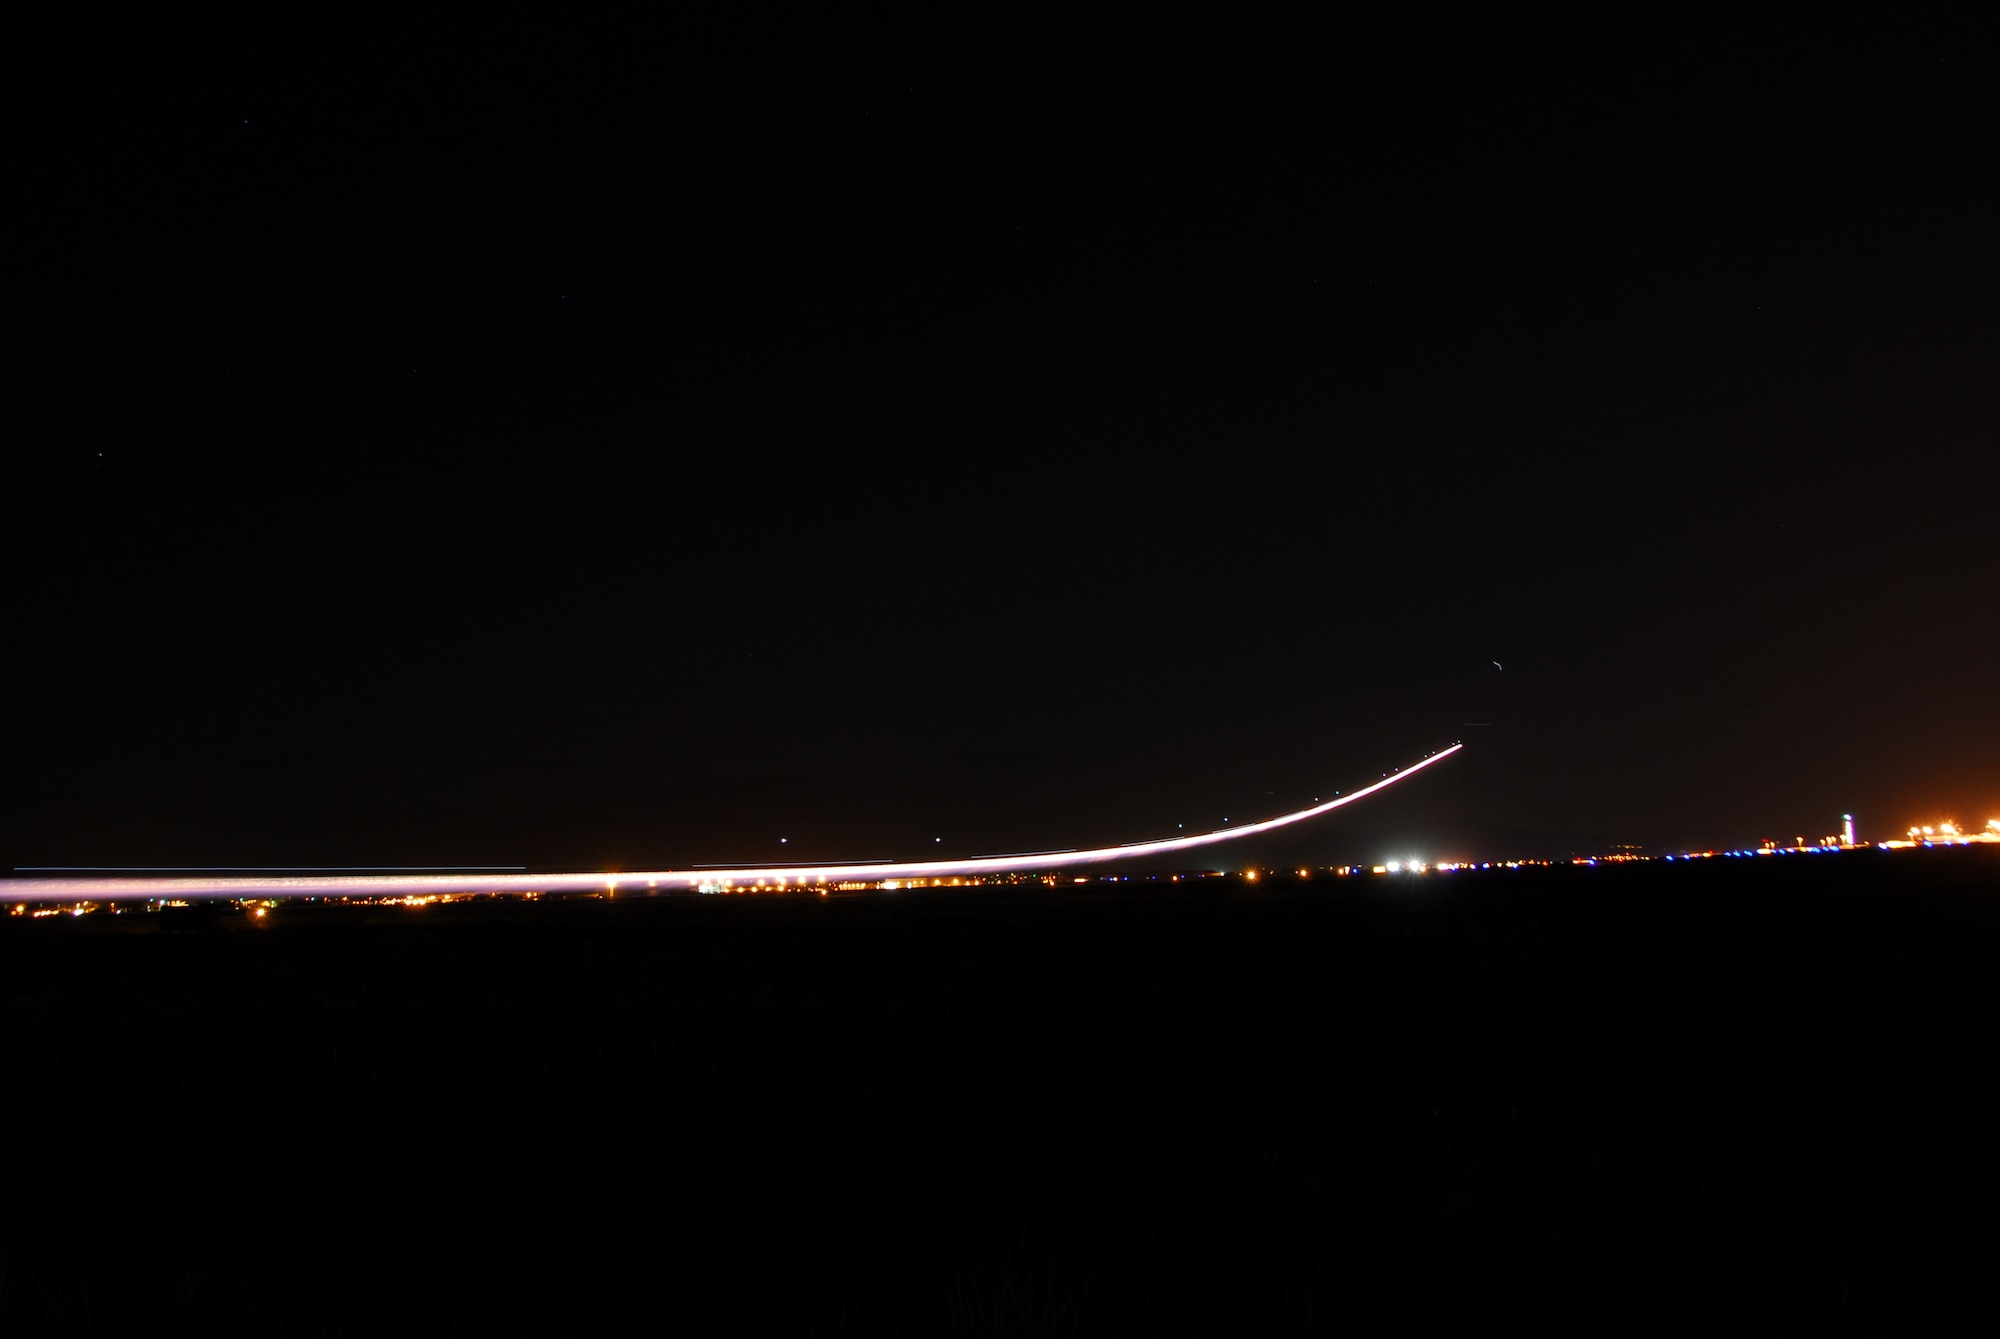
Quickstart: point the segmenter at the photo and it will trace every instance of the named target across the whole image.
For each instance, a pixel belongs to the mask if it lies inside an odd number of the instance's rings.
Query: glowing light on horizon
[[[1059,870],[1084,865],[1151,858],[1244,839],[1310,820],[1355,803],[1404,780],[1463,749],[1456,743],[1359,790],[1274,818],[1196,834],[1090,849],[906,862],[867,861],[827,864],[799,862],[769,867],[696,866],[686,870],[646,871],[612,877],[601,871],[558,874],[507,874],[298,875],[276,878],[0,879],[0,900],[25,902],[134,901],[174,898],[315,897],[396,898],[447,893],[492,894],[593,893],[613,896],[619,884],[645,880],[648,886],[709,892],[756,885],[863,880],[891,889],[941,877]]]

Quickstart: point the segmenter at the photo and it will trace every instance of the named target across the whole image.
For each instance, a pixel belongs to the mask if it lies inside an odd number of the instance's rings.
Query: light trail
[[[367,873],[373,869],[403,873],[425,873],[434,869],[443,873],[498,873],[512,869],[528,870],[528,865],[14,865],[14,873]]]
[[[801,861],[790,862],[792,866],[803,867],[882,865],[894,863],[891,857],[837,860]],[[723,872],[747,869],[755,870],[763,867],[753,862],[737,862],[733,863],[698,863],[691,866],[693,870]]]
[[[1317,818],[1391,787],[1463,749],[1456,743],[1353,793],[1260,822],[1188,836],[1082,850],[903,862],[856,862],[832,865],[799,862],[767,867],[699,868],[647,872],[346,875],[302,875],[280,878],[192,878],[0,879],[0,903],[326,897],[379,898],[463,894],[636,892],[713,887],[726,880],[729,887],[796,886],[853,880],[878,881],[1031,872],[1144,859],[1232,842]]]

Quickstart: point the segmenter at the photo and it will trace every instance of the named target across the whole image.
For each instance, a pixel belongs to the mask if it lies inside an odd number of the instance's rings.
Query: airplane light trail
[[[1377,793],[1462,750],[1463,743],[1456,743],[1353,793],[1260,822],[1200,834],[1083,850],[902,862],[855,862],[831,865],[800,862],[768,867],[699,867],[677,871],[532,874],[528,873],[347,875],[301,875],[279,878],[195,878],[0,879],[0,901],[17,903],[303,897],[399,897],[435,894],[584,893],[713,887],[724,875],[732,887],[758,883],[781,886],[855,879],[877,881],[1054,870],[1182,852],[1235,841],[1313,819]]]

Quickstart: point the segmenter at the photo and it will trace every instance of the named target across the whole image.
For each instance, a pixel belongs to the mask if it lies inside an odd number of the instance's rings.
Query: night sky
[[[1849,810],[1871,838],[1932,818],[2000,815],[2000,524],[2000,272],[1995,265],[1993,35],[1895,10],[1781,26],[1469,5],[1289,28],[1162,19],[1024,30],[951,17],[756,19],[690,10],[653,28],[580,32],[507,19],[427,32],[351,19],[51,33],[12,136],[14,394],[0,483],[6,518],[5,864],[460,863],[627,868],[734,859],[953,855],[1143,839],[1296,809],[1461,738],[1469,748],[1398,795],[1327,821],[1284,849],[1320,861],[1380,858],[1395,841],[1469,858],[1822,836]]]

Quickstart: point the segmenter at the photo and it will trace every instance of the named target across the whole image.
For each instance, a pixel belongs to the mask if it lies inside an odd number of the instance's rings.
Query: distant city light
[[[550,893],[613,897],[625,877],[589,873],[541,875],[462,867],[457,874],[406,872],[399,875],[360,875],[290,869],[278,878],[182,877],[0,880],[0,901],[14,917],[118,915],[128,911],[189,907],[192,899],[232,900],[253,919],[264,919],[278,897],[367,906],[398,905],[413,909],[474,897],[497,896],[536,900]],[[1144,857],[1236,840],[1312,818],[1384,788],[1463,747],[1455,745],[1350,796],[1239,828],[1112,847],[949,860],[804,862],[782,868],[714,865],[637,875],[650,888],[721,894],[813,888],[822,898],[834,892],[1042,883],[1054,888],[1070,866]],[[1843,813],[1839,833],[1809,841],[1803,836],[1718,853],[1729,858],[2000,844],[2000,817],[1969,831],[1954,818],[1909,826],[1907,838],[1859,844],[1853,814]],[[1400,857],[1382,864],[1329,866],[1330,874],[1418,874],[1477,870],[1596,866],[1637,861],[1685,862],[1714,858],[1714,849],[1649,855],[1627,844],[1607,854],[1481,862]],[[1065,883],[1183,881],[1182,873],[1073,875]],[[1246,883],[1259,881],[1261,869],[1248,865],[1240,871]],[[1311,879],[1311,865],[1297,869],[1299,879]]]
[[[1920,845],[1927,846],[1941,845],[1950,846],[2000,844],[2000,819],[1989,819],[1983,829],[1967,832],[1955,820],[1943,819],[1931,824],[1918,824],[1908,827],[1905,839],[1885,841],[1877,844],[1883,849],[1895,849]]]

